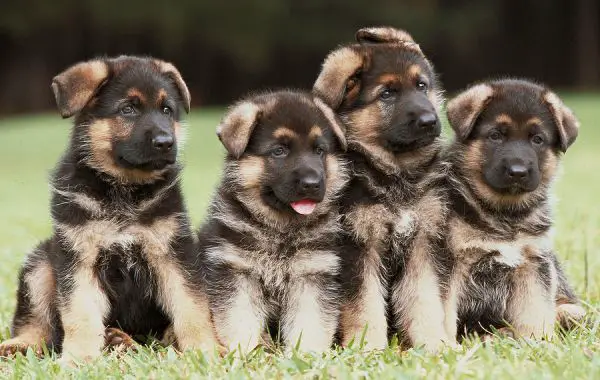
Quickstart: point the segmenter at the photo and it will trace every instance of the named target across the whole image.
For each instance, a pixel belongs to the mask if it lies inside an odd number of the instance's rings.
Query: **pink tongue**
[[[293,209],[298,213],[304,215],[308,215],[312,213],[315,209],[316,208],[317,202],[309,200],[300,200],[302,201],[293,202],[290,204]]]

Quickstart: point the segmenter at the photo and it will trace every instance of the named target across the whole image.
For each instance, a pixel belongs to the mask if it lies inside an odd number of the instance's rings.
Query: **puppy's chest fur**
[[[168,320],[157,303],[158,291],[156,272],[162,262],[174,259],[174,255],[183,258],[187,249],[191,252],[193,239],[185,214],[176,176],[160,183],[139,188],[119,188],[101,181],[94,177],[85,177],[85,170],[82,175],[73,175],[69,181],[60,177],[53,183],[52,212],[55,233],[54,238],[62,250],[49,253],[51,262],[56,269],[59,281],[69,284],[72,273],[77,266],[86,266],[92,269],[111,305],[109,313],[105,321],[109,325],[118,324],[129,332],[145,334],[164,328]]]
[[[499,264],[508,268],[516,268],[538,258],[548,257],[552,256],[552,241],[551,218],[546,205],[536,208],[530,213],[521,217],[504,218],[499,214],[476,209],[474,206],[465,201],[459,202],[454,201],[452,212],[447,224],[447,244],[458,262],[469,267],[483,260]]]
[[[531,230],[517,228],[509,230],[486,231],[477,226],[468,223],[453,213],[449,220],[447,245],[454,258],[454,278],[462,284],[458,290],[458,303],[459,331],[479,331],[481,326],[501,326],[507,309],[509,300],[516,287],[521,286],[515,276],[522,271],[533,271],[537,273],[537,277],[545,287],[551,287],[553,273],[551,237],[549,231],[535,235]]]
[[[209,265],[224,265],[234,272],[253,278],[274,291],[284,291],[287,284],[295,279],[313,276],[333,276],[339,271],[337,245],[340,228],[337,213],[323,215],[322,219],[314,224],[308,225],[299,224],[281,229],[275,229],[261,224],[252,218],[242,216],[227,207],[214,211],[208,223],[203,229],[205,234],[208,230],[213,231],[210,244],[205,250]]]
[[[72,191],[56,190],[55,203],[59,203],[53,210],[64,209],[53,213],[56,233],[67,248],[74,250],[79,256],[80,260],[93,262],[103,256],[115,253],[127,261],[127,266],[134,266],[140,255],[160,256],[169,253],[171,249],[170,245],[172,240],[181,233],[180,223],[181,211],[175,209],[165,215],[152,215],[153,211],[146,208],[148,200],[134,203],[112,198],[104,199],[97,199],[88,195],[83,191]],[[71,218],[63,218],[63,213],[69,214]]]
[[[435,232],[437,228],[437,221],[441,219],[444,208],[440,197],[436,189],[423,186],[425,179],[407,179],[399,178],[392,180],[378,181],[374,173],[358,170],[346,190],[343,202],[344,224],[352,235],[353,239],[368,250],[377,252],[378,256],[393,255],[391,256],[404,255],[412,242],[420,230]]]

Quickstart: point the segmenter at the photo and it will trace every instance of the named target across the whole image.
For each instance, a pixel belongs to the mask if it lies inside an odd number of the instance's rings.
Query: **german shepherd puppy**
[[[330,348],[336,329],[339,311],[339,288],[336,277],[339,271],[337,240],[340,232],[339,217],[335,201],[346,180],[344,164],[340,153],[346,146],[344,131],[333,112],[319,99],[307,93],[292,91],[280,91],[253,96],[239,102],[231,108],[218,127],[217,134],[227,151],[222,181],[210,206],[208,218],[199,232],[199,245],[207,278],[209,298],[217,335],[221,343],[231,350],[238,348],[243,350],[255,348],[267,328],[279,325],[283,342],[288,348],[296,346],[306,351],[323,351]]]
[[[576,139],[579,127],[578,122],[572,113],[550,89],[524,80],[504,79],[474,85],[450,101],[447,108],[448,118],[457,138],[448,152],[448,185],[451,208],[447,225],[446,244],[454,261],[446,302],[446,312],[450,327],[461,333],[483,333],[491,327],[500,328],[509,325],[518,336],[541,338],[552,336],[556,317],[564,321],[569,317],[581,318],[584,313],[560,266],[552,246],[552,223],[550,191],[561,156]]]
[[[358,43],[339,48],[329,54],[314,85],[314,93],[324,98],[346,124],[351,178],[341,198],[341,209],[345,231],[343,255],[342,287],[347,292],[340,319],[340,338],[343,346],[365,333],[366,348],[385,348],[388,340],[388,322],[390,333],[399,333],[404,342],[410,345],[424,345],[429,349],[437,349],[443,342],[454,343],[446,334],[440,285],[438,258],[434,253],[445,212],[439,188],[436,184],[434,167],[439,157],[441,124],[437,114],[441,101],[441,93],[433,67],[408,33],[389,27],[359,29],[356,36]]]
[[[180,188],[180,166],[177,161],[181,132],[181,113],[190,109],[190,94],[178,70],[171,64],[156,59],[121,56],[117,58],[98,59],[76,64],[54,78],[52,87],[60,113],[64,118],[75,116],[71,140],[51,179],[53,236],[38,246],[27,258],[19,277],[16,312],[12,330],[13,338],[0,345],[0,355],[4,356],[45,344],[62,351],[64,360],[93,358],[102,352],[106,327],[118,326],[126,333],[134,335],[160,334],[171,322],[181,348],[212,348],[216,341],[210,319],[207,298],[202,290],[195,286],[197,274],[186,269],[196,260],[195,241],[187,216]]]

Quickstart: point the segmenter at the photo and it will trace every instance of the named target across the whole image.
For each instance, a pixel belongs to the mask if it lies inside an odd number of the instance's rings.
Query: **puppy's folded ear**
[[[409,42],[413,43],[415,42],[411,35],[405,31],[391,27],[368,27],[366,28],[362,28],[357,31],[355,35],[356,41],[360,43],[388,43]]]
[[[53,78],[51,86],[54,94],[57,106],[62,117],[67,118],[72,116],[82,110],[107,80],[109,73],[109,69],[107,63],[101,60],[90,60],[92,61],[83,62],[76,64]]]
[[[154,60],[155,64],[159,67],[160,72],[168,76],[175,84],[177,88],[182,99],[185,111],[189,113],[191,105],[191,96],[189,90],[180,73],[174,65],[170,63],[160,60]]]
[[[492,98],[494,92],[492,87],[486,84],[478,84],[461,93],[452,99],[447,104],[447,114],[448,120],[458,139],[462,141],[466,140],[469,136],[478,117]]]
[[[320,73],[313,86],[313,93],[320,98],[324,100],[326,104],[334,110],[337,111],[343,102],[358,96],[360,88],[360,78],[358,77],[362,68],[365,63],[365,58],[360,53],[349,47],[343,47],[330,53],[324,62]]]
[[[262,114],[262,108],[257,104],[250,101],[242,101],[231,108],[224,117],[217,128],[217,135],[229,154],[238,159],[242,156],[248,144],[251,135]]]
[[[549,107],[554,119],[556,125],[558,129],[560,148],[562,152],[566,152],[569,147],[577,138],[579,129],[579,122],[571,110],[567,107],[564,104],[555,93],[548,91],[544,96],[544,100]]]
[[[347,151],[347,141],[345,135],[346,130],[344,125],[341,121],[335,114],[332,109],[325,104],[322,100],[315,96],[313,99],[316,105],[320,110],[328,121],[335,135],[338,140],[343,151]]]

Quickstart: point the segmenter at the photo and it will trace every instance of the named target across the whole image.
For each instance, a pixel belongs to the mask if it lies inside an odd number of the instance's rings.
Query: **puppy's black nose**
[[[312,193],[320,191],[322,179],[317,176],[306,176],[302,178],[301,178],[299,182],[299,190],[306,193]]]
[[[512,164],[514,165],[509,165],[506,170],[508,176],[513,179],[517,180],[521,180],[526,178],[528,175],[528,170],[526,166],[521,164]]]
[[[427,112],[420,115],[417,120],[417,126],[423,128],[430,128],[436,125],[438,121],[437,115],[436,114],[431,112]]]
[[[172,149],[174,142],[174,138],[170,135],[164,134],[160,134],[158,135],[153,137],[152,142],[153,147],[158,150],[164,153],[168,152]]]

